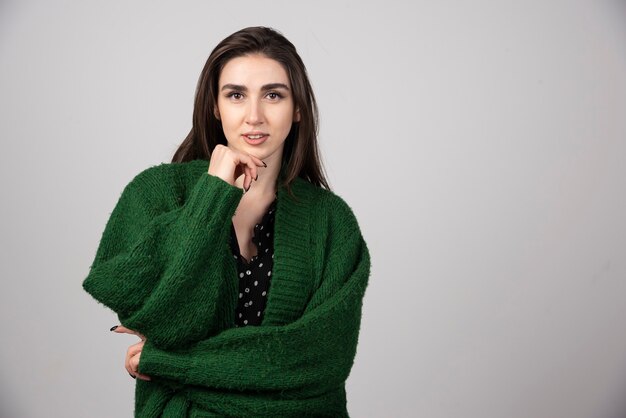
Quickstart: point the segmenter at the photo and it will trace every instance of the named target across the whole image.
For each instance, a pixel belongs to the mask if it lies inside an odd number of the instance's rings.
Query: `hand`
[[[148,381],[152,379],[147,375],[145,375],[138,372],[138,368],[141,354],[143,347],[146,341],[146,337],[135,331],[120,325],[111,329],[117,333],[124,333],[137,335],[141,340],[141,341],[130,346],[127,351],[125,361],[125,367],[128,372],[133,378],[137,378]]]
[[[235,185],[235,180],[245,173],[243,185],[244,190],[248,191],[253,179],[258,180],[257,168],[262,166],[267,167],[265,163],[255,156],[237,151],[218,143],[211,154],[208,173],[222,179],[231,185]]]

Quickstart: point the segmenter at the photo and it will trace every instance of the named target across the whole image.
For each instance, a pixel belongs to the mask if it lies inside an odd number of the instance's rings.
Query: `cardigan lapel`
[[[311,208],[315,190],[315,186],[303,179],[298,177],[292,182],[291,187],[297,201],[290,195],[285,187],[281,185],[277,189],[277,204],[274,227],[274,263],[264,318],[261,325],[284,325],[294,321],[301,316],[313,291],[313,282],[310,246],[311,238]]]

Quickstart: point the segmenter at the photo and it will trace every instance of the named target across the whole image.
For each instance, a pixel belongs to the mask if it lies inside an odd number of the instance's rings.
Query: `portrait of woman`
[[[9,0],[0,3],[0,136],[3,140],[0,314],[4,324],[0,349],[0,418],[350,417],[355,418],[609,418],[626,417],[626,186],[626,1],[538,2],[461,2],[355,1],[309,2],[130,2]]]
[[[279,32],[267,27],[246,27],[223,39],[210,53],[197,84],[191,131],[177,149],[171,162],[150,167],[136,175],[124,189],[107,222],[90,270],[82,285],[91,296],[116,313],[120,321],[110,331],[137,335],[141,339],[127,349],[123,367],[135,380],[135,417],[259,417],[348,416],[345,385],[356,354],[364,296],[370,273],[370,254],[350,204],[330,189],[322,167],[317,139],[318,115],[315,97],[304,64],[293,44]]]

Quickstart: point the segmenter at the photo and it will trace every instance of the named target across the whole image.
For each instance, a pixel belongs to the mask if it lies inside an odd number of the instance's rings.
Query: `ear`
[[[300,114],[300,112],[298,108],[295,111],[295,112],[293,120],[295,122],[299,122],[301,117]]]
[[[214,115],[217,120],[220,120],[219,109],[218,111],[217,105],[214,109]]]

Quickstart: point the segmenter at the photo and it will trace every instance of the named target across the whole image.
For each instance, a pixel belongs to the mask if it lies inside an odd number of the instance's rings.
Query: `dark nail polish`
[[[259,180],[258,179],[258,173],[255,178],[255,181]]]
[[[134,379],[136,379],[136,377],[129,373],[129,376]]]
[[[246,190],[245,188],[246,193],[250,188],[251,186],[251,182]]]
[[[265,167],[267,167],[267,164],[263,161],[262,161]]]
[[[113,331],[118,328],[118,325],[113,326],[110,330],[111,331]]]

